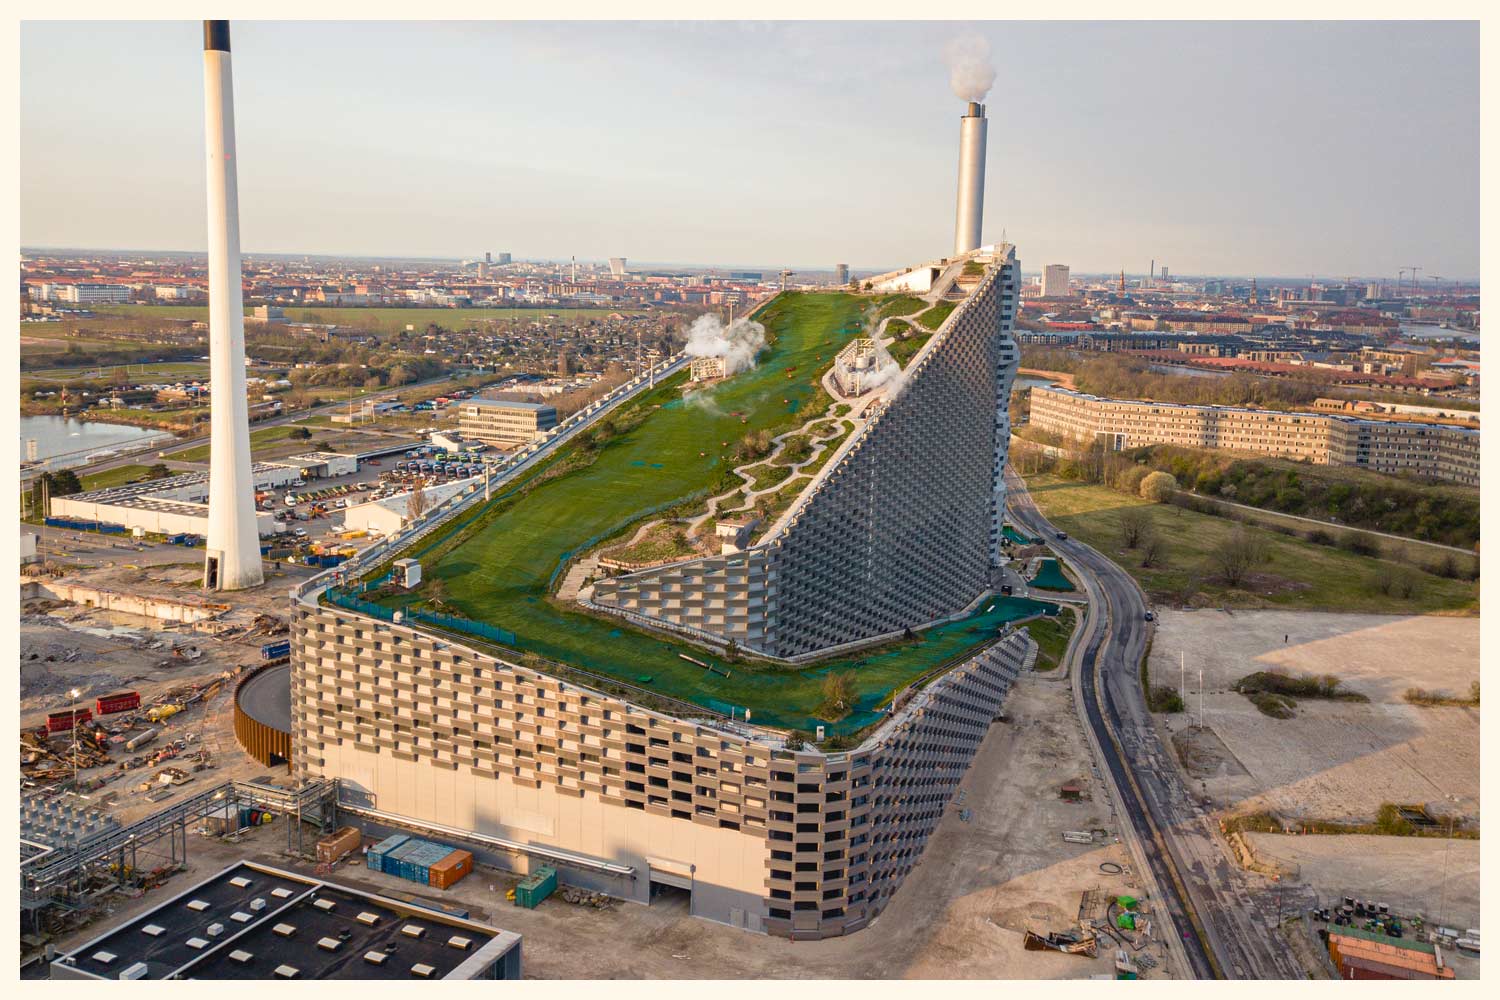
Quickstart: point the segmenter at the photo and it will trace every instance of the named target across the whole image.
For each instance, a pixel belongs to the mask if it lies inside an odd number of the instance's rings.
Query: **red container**
[[[139,693],[135,691],[126,691],[96,697],[95,713],[99,715],[112,714],[139,708],[141,701]]]
[[[68,732],[81,723],[90,721],[92,717],[90,710],[85,708],[75,710],[67,710],[50,713],[47,717],[46,727],[48,733]]]

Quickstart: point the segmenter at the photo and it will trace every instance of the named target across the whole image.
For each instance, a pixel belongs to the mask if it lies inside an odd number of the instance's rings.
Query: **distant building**
[[[495,255],[494,264],[502,266],[512,264],[512,254],[509,252],[497,252]]]
[[[97,283],[77,283],[75,284],[53,284],[46,286],[49,292],[48,296],[51,300],[79,304],[103,304],[126,303],[130,301],[131,290],[129,286]]]
[[[538,403],[505,400],[471,399],[459,404],[459,434],[466,439],[478,440],[491,445],[510,445],[530,443],[558,425],[556,407]]]
[[[253,318],[262,323],[285,322],[285,312],[281,306],[271,305],[262,305],[254,307]]]
[[[615,277],[623,277],[626,273],[626,258],[622,257],[610,257],[609,264],[611,275]]]
[[[834,284],[840,286],[847,285],[849,281],[849,268],[847,264],[838,264],[835,269]]]
[[[1042,278],[1041,295],[1045,298],[1062,298],[1070,295],[1070,269],[1068,265],[1053,264],[1045,266]]]

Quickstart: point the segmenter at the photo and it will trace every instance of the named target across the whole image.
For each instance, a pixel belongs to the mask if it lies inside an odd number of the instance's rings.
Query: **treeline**
[[[1171,473],[1182,489],[1267,510],[1335,522],[1348,527],[1381,532],[1470,549],[1479,543],[1480,509],[1478,494],[1470,496],[1455,488],[1438,488],[1392,475],[1376,483],[1368,477],[1341,476],[1337,469],[1298,469],[1286,463],[1234,457],[1221,453],[1156,444],[1124,453],[1128,461]]]

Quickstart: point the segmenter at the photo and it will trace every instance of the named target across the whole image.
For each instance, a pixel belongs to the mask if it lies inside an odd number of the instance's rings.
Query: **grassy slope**
[[[1478,585],[1440,578],[1394,563],[1363,557],[1270,532],[1263,532],[1272,559],[1254,571],[1258,588],[1230,590],[1220,583],[1208,556],[1235,528],[1235,522],[1166,505],[1153,504],[1103,488],[1037,474],[1026,481],[1039,508],[1056,525],[1119,562],[1155,601],[1178,603],[1191,575],[1196,578],[1200,594],[1194,603],[1216,606],[1255,607],[1395,613],[1416,613],[1449,610],[1477,610]],[[1122,549],[1119,526],[1121,512],[1132,505],[1146,508],[1159,535],[1166,539],[1166,556],[1158,568],[1142,569],[1137,558]],[[1414,573],[1419,583],[1410,600],[1381,594],[1370,584],[1377,573],[1386,570]]]
[[[473,617],[515,632],[522,649],[631,682],[649,675],[653,691],[703,702],[726,712],[732,706],[752,708],[755,721],[806,729],[814,723],[808,714],[822,699],[820,687],[827,670],[851,666],[848,660],[798,671],[734,664],[731,678],[711,675],[677,657],[681,650],[704,659],[702,651],[622,627],[619,622],[566,609],[548,598],[547,583],[562,558],[597,538],[618,531],[652,507],[680,500],[715,483],[727,468],[732,447],[744,434],[765,428],[777,433],[810,416],[801,405],[818,398],[818,379],[837,347],[859,332],[865,301],[852,296],[793,294],[774,302],[758,316],[774,340],[756,368],[707,391],[713,406],[686,407],[681,401],[680,375],[633,405],[655,408],[644,425],[608,443],[588,467],[548,481],[515,502],[474,535],[424,569],[424,577],[442,579],[448,602]],[[874,721],[873,708],[895,688],[992,633],[994,625],[1036,611],[1035,604],[997,601],[991,614],[931,632],[923,642],[857,658],[856,711],[829,731],[847,733]]]

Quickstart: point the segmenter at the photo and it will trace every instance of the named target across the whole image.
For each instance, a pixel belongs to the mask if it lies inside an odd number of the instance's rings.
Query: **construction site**
[[[1477,977],[1479,965],[1479,621],[1475,617],[1206,610],[1161,610],[1148,665],[1151,683],[1178,690],[1184,711],[1155,714],[1154,721],[1194,794],[1213,817],[1246,878],[1286,900],[1286,915],[1312,970],[1325,971],[1326,948],[1305,947],[1318,929],[1330,934],[1345,927],[1438,945],[1445,967],[1463,978]],[[1275,689],[1308,694],[1270,694]]]

